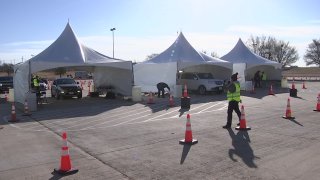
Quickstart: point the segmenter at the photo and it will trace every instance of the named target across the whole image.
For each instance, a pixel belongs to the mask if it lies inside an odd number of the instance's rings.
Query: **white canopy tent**
[[[192,72],[211,72],[215,78],[226,79],[230,77],[232,70],[232,64],[226,61],[216,58],[207,56],[206,54],[196,51],[185,38],[182,32],[181,32],[175,42],[167,49],[163,52],[157,56],[147,61],[134,65],[133,69],[134,71],[134,81],[136,86],[141,86],[143,92],[156,91],[156,84],[160,82],[165,82],[171,87],[177,84],[177,76],[179,71]]]
[[[233,49],[230,52],[220,58],[227,61],[233,63],[233,73],[238,72],[240,77],[240,79],[241,87],[245,87],[242,85],[246,82],[244,81],[249,81],[253,78],[256,71],[260,70],[260,72],[264,71],[266,73],[268,80],[281,80],[281,64],[267,59],[255,54],[243,43],[241,39],[239,39],[237,43]]]
[[[26,96],[30,89],[30,82],[31,74],[41,71],[61,67],[71,67],[75,69],[91,71],[94,75],[93,80],[96,86],[104,86],[111,85],[115,88],[115,92],[130,96],[131,95],[132,81],[132,62],[117,59],[113,59],[98,52],[79,43],[79,42],[71,27],[68,23],[62,33],[55,42],[54,42],[46,49],[39,54],[22,64],[18,64],[14,66],[14,93],[15,101],[23,103],[26,98]]]

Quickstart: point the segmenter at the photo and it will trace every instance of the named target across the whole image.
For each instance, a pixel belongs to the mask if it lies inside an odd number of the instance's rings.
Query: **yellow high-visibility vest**
[[[234,82],[236,89],[237,90],[233,93],[231,93],[228,89],[227,94],[227,100],[230,101],[235,101],[240,102],[241,98],[240,100],[240,83],[238,82]]]

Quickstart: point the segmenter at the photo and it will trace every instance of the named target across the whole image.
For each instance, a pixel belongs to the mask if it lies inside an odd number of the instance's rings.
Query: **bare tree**
[[[267,36],[255,37],[251,36],[247,42],[247,44],[251,49],[254,53],[265,58],[282,64],[282,67],[288,66],[296,62],[299,58],[296,48],[289,45],[289,42],[285,42],[281,40],[278,40],[273,37],[265,37]]]
[[[154,53],[152,54],[147,56],[145,60],[146,60],[146,61],[151,59],[159,55],[160,54]]]
[[[214,51],[212,51],[210,55],[213,57],[219,58],[219,55]]]
[[[62,67],[58,67],[60,68],[56,68],[54,72],[55,72],[55,74],[60,76],[60,79],[64,73],[65,74],[67,72],[66,68]]]
[[[15,65],[11,64],[3,63],[0,67],[0,71],[2,72],[6,72],[8,75],[9,76],[14,72],[14,68],[12,67]]]
[[[305,60],[307,66],[310,65],[314,64],[319,66],[320,68],[320,39],[318,40],[314,39],[313,38],[312,43],[309,44],[305,54],[304,56],[304,60]]]

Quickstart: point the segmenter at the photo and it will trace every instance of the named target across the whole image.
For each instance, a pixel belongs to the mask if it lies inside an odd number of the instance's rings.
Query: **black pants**
[[[165,95],[165,90],[163,89],[158,89],[158,98],[160,98],[160,92],[163,99],[165,97],[164,93]]]
[[[235,101],[229,101],[228,109],[227,114],[228,112],[227,119],[227,126],[231,126],[232,122],[232,114],[234,110],[237,114],[239,118],[239,121],[240,123],[241,113],[239,109],[239,102]]]

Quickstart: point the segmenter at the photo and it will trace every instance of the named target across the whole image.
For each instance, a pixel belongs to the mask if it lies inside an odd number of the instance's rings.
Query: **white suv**
[[[207,93],[205,92],[213,91],[219,93],[223,92],[223,80],[217,79],[215,79],[211,73],[203,73],[187,72],[183,72],[180,76],[179,80],[180,84],[184,87],[184,83],[185,85],[186,83],[188,90],[194,91],[198,91],[198,93],[202,95],[205,94]]]

